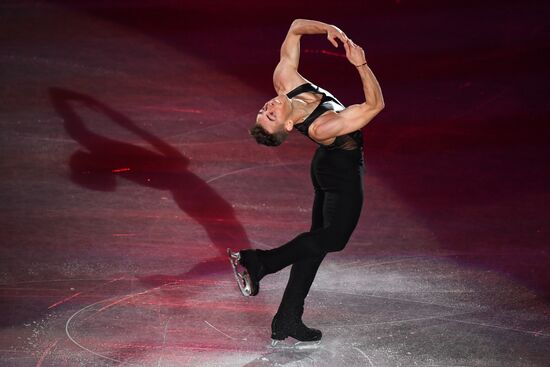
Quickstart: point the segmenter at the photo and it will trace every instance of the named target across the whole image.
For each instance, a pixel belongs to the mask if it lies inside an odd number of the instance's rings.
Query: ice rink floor
[[[327,3],[282,2],[271,7],[260,2],[78,1],[4,1],[0,6],[0,237],[0,366],[87,366],[546,366],[550,366],[550,210],[550,191],[547,94],[542,93],[549,59],[543,52],[549,40],[545,6],[538,2],[456,2],[360,1],[339,3],[331,10]],[[226,248],[274,248],[309,228],[313,195],[308,169],[315,145],[295,132],[280,148],[259,147],[247,133],[260,106],[273,95],[271,77],[286,30],[294,18],[312,18],[336,24],[366,50],[367,58],[384,91],[387,108],[365,128],[365,201],[359,225],[344,251],[327,255],[306,301],[305,324],[323,330],[323,340],[316,349],[270,349],[270,324],[286,284],[288,269],[264,278],[258,297],[241,297],[225,254]],[[300,71],[306,78],[333,92],[345,105],[362,102],[361,83],[352,65],[321,36],[303,39]]]

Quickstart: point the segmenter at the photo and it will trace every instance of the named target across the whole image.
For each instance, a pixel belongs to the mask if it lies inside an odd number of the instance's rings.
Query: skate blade
[[[290,342],[287,342],[283,340],[278,340],[272,339],[269,347],[273,349],[282,349],[299,350],[316,349],[320,347],[321,341],[298,341],[294,343]]]
[[[242,295],[247,297],[252,295],[252,283],[249,275],[246,270],[242,271],[239,271],[240,264],[239,263],[240,256],[239,252],[233,253],[228,247],[227,252],[232,269],[240,291]]]

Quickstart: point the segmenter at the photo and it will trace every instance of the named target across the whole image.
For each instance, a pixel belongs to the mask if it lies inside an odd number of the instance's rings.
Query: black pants
[[[319,147],[316,151],[311,164],[311,177],[315,191],[315,195],[312,213],[312,224],[309,232],[302,233],[287,243],[277,248],[265,251],[259,250],[258,254],[267,274],[274,273],[292,264],[291,273],[277,314],[302,317],[304,302],[319,267],[326,254],[330,252],[340,251],[345,247],[359,219],[363,201],[363,156],[362,149],[348,150]]]

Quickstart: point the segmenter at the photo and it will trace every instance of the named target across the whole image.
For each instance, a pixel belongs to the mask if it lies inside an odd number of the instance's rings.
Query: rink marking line
[[[355,346],[353,346],[353,349],[357,350],[357,351],[365,357],[369,363],[371,367],[375,367],[374,366],[371,360],[367,354],[362,351],[362,350]]]
[[[72,336],[69,331],[69,326],[74,317],[92,307],[98,304],[117,298],[116,296],[111,298],[105,299],[91,304],[79,310],[69,317],[65,325],[65,332],[70,341],[80,348],[99,357],[115,362],[119,363],[123,363],[123,361],[106,356],[96,352],[84,346],[77,341]]]
[[[101,308],[101,311],[116,304],[120,303],[120,301],[129,299],[133,297],[145,294],[151,291],[156,290],[168,285],[173,285],[181,282],[177,281],[162,285],[158,287],[151,288],[138,293],[123,295],[125,296],[117,296],[98,301],[87,306],[77,311],[67,319],[65,326],[65,333],[70,341],[80,348],[92,354],[97,356],[114,362],[121,363],[126,363],[126,362],[103,355],[92,350],[84,346],[77,341],[71,334],[69,330],[71,322],[76,316],[90,308],[102,303],[112,301],[108,305]],[[100,311],[97,311],[90,316],[94,316]]]

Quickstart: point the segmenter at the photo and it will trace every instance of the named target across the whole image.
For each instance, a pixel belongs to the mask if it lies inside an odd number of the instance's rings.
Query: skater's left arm
[[[345,44],[346,51],[346,55],[351,64],[357,68],[363,85],[363,90],[365,97],[365,102],[349,106],[332,118],[320,121],[311,125],[311,137],[318,141],[326,140],[359,130],[369,123],[385,106],[384,100],[380,86],[374,74],[367,63],[363,49],[349,39]]]

